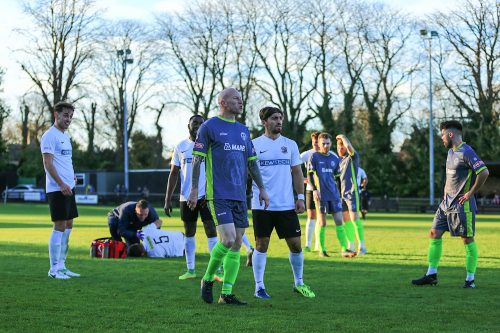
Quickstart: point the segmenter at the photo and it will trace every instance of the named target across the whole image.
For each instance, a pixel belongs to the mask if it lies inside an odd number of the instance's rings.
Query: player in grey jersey
[[[464,288],[476,288],[474,281],[478,257],[478,249],[474,238],[475,232],[475,216],[477,208],[474,196],[487,179],[489,172],[484,163],[476,154],[472,148],[462,141],[462,125],[457,121],[444,121],[440,126],[442,142],[449,149],[446,164],[446,180],[443,198],[436,212],[429,236],[430,242],[428,253],[428,271],[422,278],[411,281],[415,285],[437,285],[437,270],[442,251],[442,236],[445,231],[449,231],[451,236],[460,236],[464,242],[466,254],[466,269],[467,273]]]

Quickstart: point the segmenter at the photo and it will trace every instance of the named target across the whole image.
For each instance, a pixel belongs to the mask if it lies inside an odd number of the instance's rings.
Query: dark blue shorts
[[[359,195],[358,195],[351,193],[345,193],[343,197],[342,198],[342,210],[345,211],[357,212],[360,208],[359,201]]]
[[[452,211],[445,211],[440,207],[438,208],[434,217],[433,223],[431,228],[436,230],[449,231],[451,236],[472,237],[475,235],[475,212],[473,211],[466,212],[463,206],[459,206],[461,207]]]
[[[328,214],[332,214],[343,211],[342,210],[342,205],[340,199],[336,199],[332,201],[320,201],[319,210],[321,213]]]
[[[247,228],[249,225],[248,220],[247,209],[247,205],[245,201],[228,200],[224,200],[216,199],[208,202],[211,215],[213,219],[217,226],[231,223],[235,225],[236,228]]]

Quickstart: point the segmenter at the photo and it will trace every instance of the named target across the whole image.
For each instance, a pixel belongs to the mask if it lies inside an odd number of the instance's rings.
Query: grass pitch
[[[432,215],[402,214],[369,214],[365,226],[366,242],[369,254],[361,258],[343,259],[333,253],[338,247],[332,220],[328,219],[327,246],[332,258],[319,258],[317,253],[305,253],[304,281],[316,292],[316,299],[307,299],[292,292],[293,279],[285,243],[273,235],[268,254],[265,282],[271,300],[253,299],[254,286],[252,269],[244,266],[244,255],[242,251],[242,264],[234,292],[249,303],[245,308],[203,303],[199,296],[199,280],[179,281],[177,277],[185,271],[185,259],[146,259],[102,260],[89,258],[89,246],[92,239],[108,235],[106,215],[110,207],[79,207],[80,218],[76,219],[70,242],[70,251],[67,263],[71,270],[82,273],[82,277],[64,281],[49,279],[47,273],[49,265],[47,245],[52,226],[46,205],[9,204],[0,208],[0,332],[38,332],[57,331],[80,332],[100,331],[111,332],[137,331],[146,332],[420,332],[498,332],[500,328],[500,250],[500,215],[479,215],[476,227],[476,237],[480,253],[476,282],[477,290],[463,290],[465,251],[461,240],[444,236],[438,287],[413,287],[409,281],[424,274],[426,269],[427,235],[432,219]],[[201,279],[209,258],[205,236],[200,225],[197,235],[197,272]],[[173,218],[162,217],[165,229],[183,230],[177,211]],[[218,297],[221,284],[215,283],[213,296]],[[253,240],[252,228],[247,231]]]

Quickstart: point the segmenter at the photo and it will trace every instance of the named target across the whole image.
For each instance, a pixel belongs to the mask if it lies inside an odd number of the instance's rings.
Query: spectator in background
[[[494,195],[492,200],[492,204],[495,205],[500,205],[500,196],[498,192],[496,191],[495,190]]]
[[[147,200],[148,200],[150,192],[149,190],[145,185],[142,190],[142,197]]]

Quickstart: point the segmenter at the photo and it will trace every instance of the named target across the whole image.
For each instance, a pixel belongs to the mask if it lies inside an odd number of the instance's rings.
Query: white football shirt
[[[59,176],[65,184],[67,184],[72,190],[75,186],[74,171],[72,163],[72,147],[69,136],[52,125],[42,136],[40,145],[42,154],[47,153],[53,155],[53,164]],[[45,168],[46,178],[46,193],[60,191],[60,187]]]
[[[180,167],[181,188],[180,191],[180,201],[187,201],[187,199],[191,190],[191,181],[192,159],[192,154],[194,146],[194,142],[189,139],[185,139],[178,144],[173,150],[171,164]],[[198,198],[205,196],[206,190],[205,167],[205,162],[202,162],[200,169],[200,176],[198,188]]]
[[[365,171],[360,167],[358,167],[357,178],[357,184],[359,188],[361,185],[361,180],[367,178],[367,175]]]
[[[264,184],[270,200],[269,206],[267,210],[274,211],[282,211],[295,209],[295,201],[293,191],[293,186],[291,168],[302,164],[296,142],[281,135],[274,140],[263,135],[251,141],[255,148],[258,159],[257,161]],[[252,209],[264,209],[263,205],[261,206],[259,200],[259,190],[254,181],[252,187],[253,192],[252,205]]]
[[[174,231],[169,231],[158,229],[154,223],[152,223],[142,228],[144,234],[143,245],[146,251],[147,257],[157,258],[180,257],[184,256],[184,237],[183,233]]]

